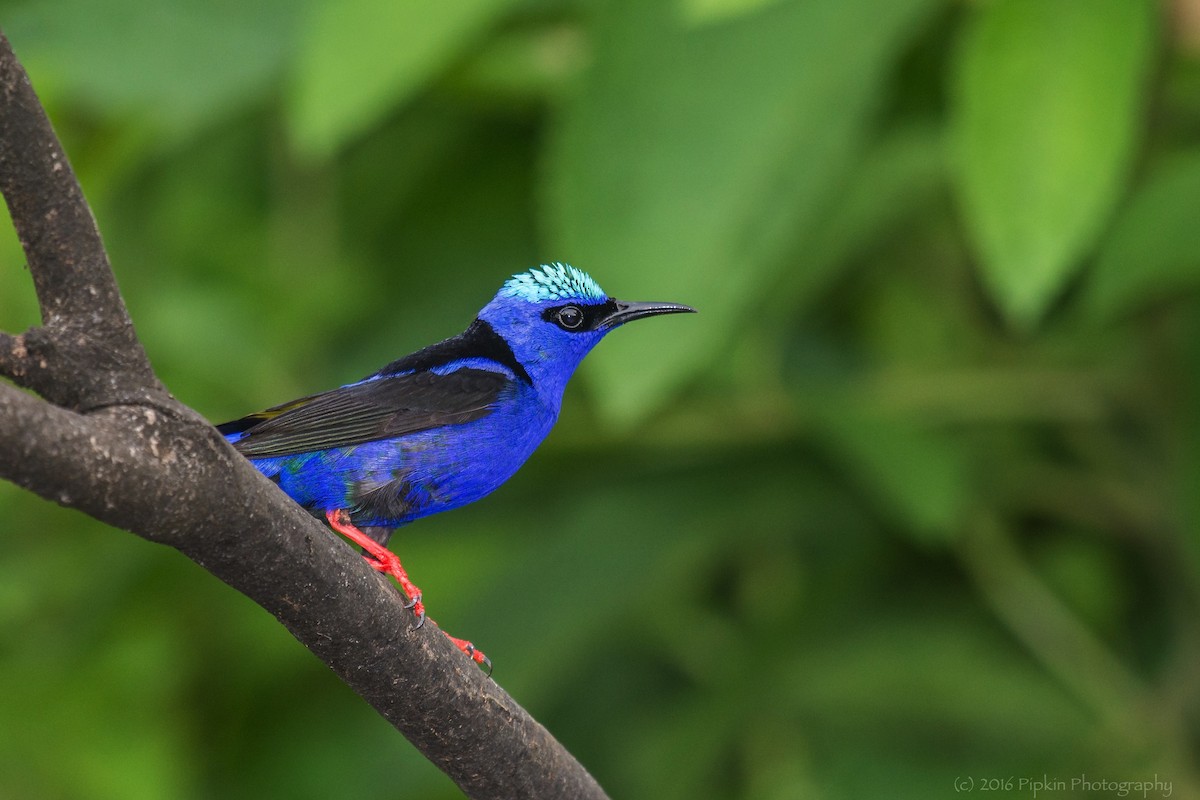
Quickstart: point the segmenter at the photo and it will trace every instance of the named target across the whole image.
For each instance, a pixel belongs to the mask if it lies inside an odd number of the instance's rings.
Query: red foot
[[[488,676],[491,676],[493,667],[490,660],[483,652],[479,650],[469,641],[445,634],[453,644],[475,662],[485,669]]]
[[[370,557],[366,559],[373,568],[392,576],[397,580],[409,601],[406,607],[411,608],[417,619],[416,627],[421,627],[425,620],[425,607],[422,601],[422,593],[409,578],[399,559],[395,554],[372,539],[351,523],[347,512],[342,509],[326,511],[327,521],[334,530],[350,539],[369,553]]]

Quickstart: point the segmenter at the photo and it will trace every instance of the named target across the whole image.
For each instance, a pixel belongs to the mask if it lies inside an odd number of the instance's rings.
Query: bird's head
[[[567,264],[551,263],[515,275],[505,282],[495,297],[479,314],[511,347],[517,360],[524,366],[543,395],[559,399],[568,379],[583,358],[608,332],[629,321],[661,314],[694,312],[694,308],[676,303],[628,302],[610,298],[588,274]]]

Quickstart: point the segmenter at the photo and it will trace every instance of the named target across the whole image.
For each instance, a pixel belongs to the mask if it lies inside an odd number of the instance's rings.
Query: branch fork
[[[61,505],[72,507],[148,540],[172,546],[263,607],[473,798],[604,798],[604,792],[585,769],[508,695],[431,625],[415,631],[400,594],[329,530],[298,507],[229,446],[201,416],[173,398],[156,377],[134,328],[115,280],[94,217],[29,80],[5,37],[0,33],[0,186],[25,253],[41,311],[42,323],[20,334],[0,332],[0,378],[0,424],[0,476]]]

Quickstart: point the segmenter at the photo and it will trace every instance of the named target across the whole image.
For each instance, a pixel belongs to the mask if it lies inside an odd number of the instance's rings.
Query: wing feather
[[[354,445],[399,436],[446,425],[463,424],[486,416],[511,379],[501,373],[475,368],[463,368],[444,374],[424,371],[400,375],[390,375],[303,398],[218,426],[224,435],[240,434],[233,446],[249,458],[279,456]]]

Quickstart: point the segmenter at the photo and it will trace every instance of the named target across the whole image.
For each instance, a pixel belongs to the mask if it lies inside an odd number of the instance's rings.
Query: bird
[[[628,322],[657,315],[696,312],[691,306],[675,303],[621,301],[608,296],[588,273],[563,262],[552,262],[510,276],[464,332],[400,358],[356,382],[289,402],[216,426],[228,442],[299,505],[362,548],[369,565],[397,580],[419,628],[427,618],[422,594],[387,544],[395,530],[423,517],[457,508],[485,497],[510,478],[544,440],[559,417],[567,382],[586,355],[611,331]],[[490,674],[491,661],[469,641],[447,635],[455,645]]]

